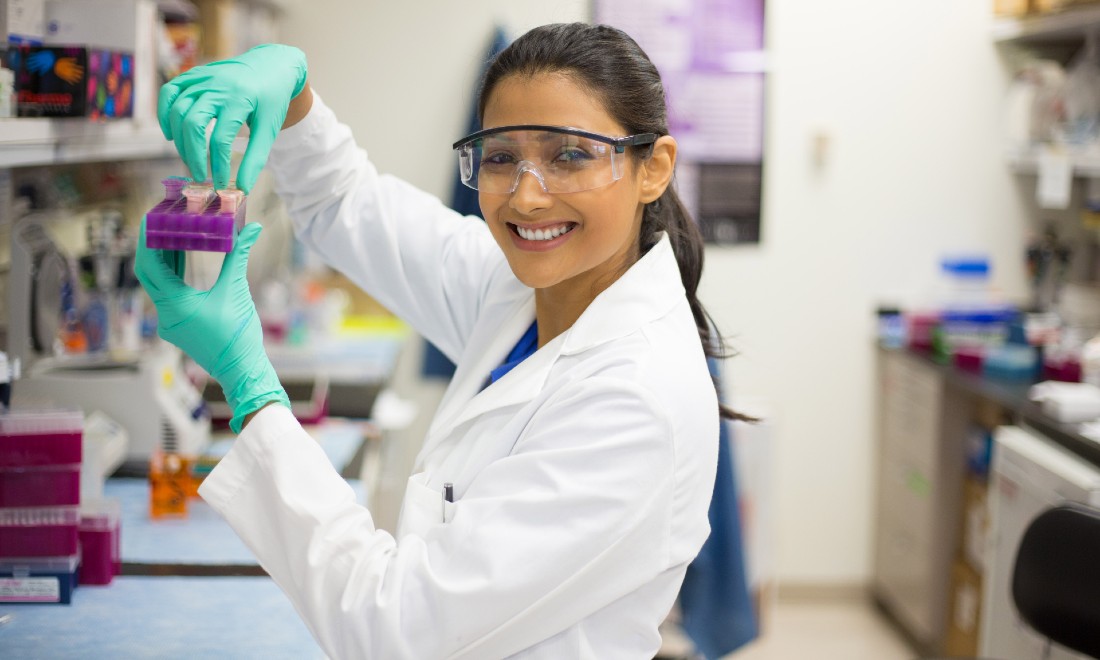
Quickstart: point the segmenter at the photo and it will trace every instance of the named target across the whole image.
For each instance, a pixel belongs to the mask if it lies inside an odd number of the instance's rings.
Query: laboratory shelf
[[[12,167],[171,157],[175,152],[171,144],[165,140],[155,122],[135,120],[113,120],[105,122],[94,122],[79,118],[0,118],[0,167]]]
[[[1084,38],[1085,34],[1100,27],[1100,6],[1090,5],[1054,13],[1022,18],[998,18],[993,20],[991,31],[994,42],[1001,43],[1037,43]]]
[[[1074,177],[1091,178],[1100,178],[1100,155],[1072,155],[1071,161]],[[1027,152],[1023,153],[1009,153],[1005,158],[1013,171],[1019,174],[1037,174],[1039,168],[1038,164],[1039,160],[1036,152]]]

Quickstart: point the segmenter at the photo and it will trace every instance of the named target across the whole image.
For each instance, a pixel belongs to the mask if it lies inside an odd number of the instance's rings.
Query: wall
[[[424,0],[416,2],[380,2],[376,0],[325,0],[317,2],[290,1],[281,29],[284,40],[303,49],[308,54],[310,83],[350,128],[378,166],[446,200],[450,197],[457,164],[450,145],[465,134],[474,90],[496,24],[502,25],[511,39],[539,24],[588,20],[590,14],[588,2],[581,0],[558,0],[546,2]]]
[[[962,247],[986,247],[994,257],[996,282],[1011,295],[1023,292],[1023,273],[1018,255],[1027,223],[1020,205],[1021,188],[999,160],[999,111],[1007,79],[987,32],[989,2],[836,0],[768,0],[768,46],[773,70],[769,83],[764,238],[761,247],[711,249],[702,287],[704,300],[741,355],[730,362],[725,375],[735,393],[765,397],[773,411],[776,572],[781,581],[819,584],[861,582],[869,575],[873,502],[873,311],[877,301],[924,289],[933,280],[939,253]],[[446,199],[450,194],[453,168],[449,144],[463,134],[479,59],[487,46],[494,20],[504,23],[512,37],[539,23],[588,19],[588,2],[432,1],[393,3],[332,0],[290,3],[282,31],[286,41],[304,48],[310,58],[310,80],[381,166]],[[818,132],[829,138],[824,167],[811,164],[811,143]]]
[[[989,3],[936,0],[909,2],[768,0],[767,40],[772,72],[768,88],[763,243],[760,247],[710,250],[701,293],[717,321],[741,354],[726,365],[727,388],[766,398],[773,408],[776,562],[778,580],[788,583],[847,583],[867,580],[871,561],[871,519],[874,509],[874,309],[879,300],[908,300],[934,283],[939,255],[944,251],[984,247],[993,257],[995,282],[1009,295],[1025,291],[1021,252],[1028,223],[1020,200],[1030,184],[1015,180],[1000,159],[1000,103],[1009,80],[988,35]],[[819,132],[829,139],[824,167],[811,163],[811,143]]]

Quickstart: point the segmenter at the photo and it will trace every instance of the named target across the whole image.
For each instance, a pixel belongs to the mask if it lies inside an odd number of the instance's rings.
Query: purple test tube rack
[[[177,177],[171,177],[164,180],[165,198],[148,212],[146,218],[146,247],[153,249],[228,252],[232,250],[236,236],[244,225],[246,198],[240,200],[235,212],[222,212],[222,202],[220,196],[212,195],[200,213],[189,213],[187,209],[187,199],[180,193],[187,180]]]

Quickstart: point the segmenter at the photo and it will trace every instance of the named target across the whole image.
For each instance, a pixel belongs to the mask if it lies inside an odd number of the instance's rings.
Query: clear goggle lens
[[[505,127],[476,133],[454,145],[459,157],[460,175],[463,185],[487,193],[508,194],[514,192],[524,174],[532,174],[547,193],[568,193],[589,190],[605,186],[622,177],[626,147],[635,144],[648,144],[657,138],[653,134],[615,138],[602,136],[575,129],[553,127],[522,129]]]

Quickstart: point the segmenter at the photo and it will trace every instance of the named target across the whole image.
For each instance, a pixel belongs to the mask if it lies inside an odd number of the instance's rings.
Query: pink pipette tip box
[[[183,190],[188,181],[178,177],[171,177],[163,182],[165,186],[165,198],[146,214],[146,247],[153,249],[199,251],[228,252],[232,250],[236,236],[245,223],[246,196],[236,194],[231,199],[211,193],[197,212],[188,211],[188,200]]]

